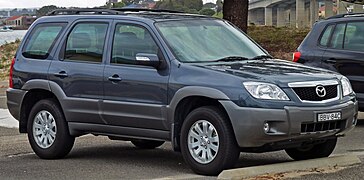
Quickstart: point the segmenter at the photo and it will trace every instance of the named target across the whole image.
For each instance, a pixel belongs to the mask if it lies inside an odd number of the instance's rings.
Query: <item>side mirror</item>
[[[157,68],[159,67],[161,63],[159,59],[158,55],[154,54],[144,53],[137,53],[136,56],[136,60],[137,64],[141,65],[150,66]]]

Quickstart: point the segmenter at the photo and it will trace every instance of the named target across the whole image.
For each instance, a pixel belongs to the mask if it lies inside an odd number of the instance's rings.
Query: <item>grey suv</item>
[[[274,59],[250,38],[227,21],[209,17],[157,10],[125,9],[106,10],[100,9],[56,10],[48,16],[38,19],[29,30],[19,48],[11,66],[10,77],[10,87],[7,91],[9,112],[19,121],[20,133],[28,133],[29,142],[34,151],[40,158],[49,159],[61,158],[67,155],[72,148],[75,138],[86,134],[105,135],[111,139],[131,141],[138,148],[155,148],[170,140],[174,151],[181,151],[185,160],[197,174],[215,175],[225,169],[233,167],[241,152],[264,152],[284,149],[294,160],[324,157],[330,156],[335,147],[337,139],[355,126],[357,117],[357,101],[347,78],[331,71],[309,67],[300,64]]]

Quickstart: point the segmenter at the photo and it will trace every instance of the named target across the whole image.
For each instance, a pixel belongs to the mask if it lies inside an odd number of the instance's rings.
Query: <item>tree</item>
[[[36,13],[37,16],[44,16],[50,12],[57,9],[61,9],[59,7],[52,5],[48,5],[50,6],[44,6],[37,10]]]
[[[225,0],[223,4],[223,18],[231,22],[245,32],[247,32],[248,18],[248,6],[249,0]]]
[[[121,2],[116,2],[118,3],[113,3],[112,6],[114,8],[121,8],[125,6],[125,3]]]
[[[194,9],[198,11],[202,9],[203,5],[203,1],[201,0],[184,0],[182,1],[182,5],[183,5],[190,9]]]
[[[203,9],[206,8],[211,8],[209,9],[216,8],[216,4],[210,2],[208,3],[207,3],[203,5]]]
[[[201,15],[213,16],[215,13],[215,11],[209,8],[205,8],[199,11],[200,16]]]
[[[219,13],[222,11],[223,7],[223,5],[222,0],[217,0],[216,2],[217,10],[216,8],[218,14]]]

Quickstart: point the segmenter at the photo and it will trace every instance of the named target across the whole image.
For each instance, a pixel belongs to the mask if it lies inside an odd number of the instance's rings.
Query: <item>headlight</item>
[[[354,92],[353,91],[353,90],[351,86],[350,82],[346,77],[342,77],[341,81],[342,89],[343,96],[346,96]]]
[[[273,84],[257,82],[244,82],[243,84],[244,86],[247,90],[253,97],[258,99],[275,100],[290,100],[286,94],[277,86]]]

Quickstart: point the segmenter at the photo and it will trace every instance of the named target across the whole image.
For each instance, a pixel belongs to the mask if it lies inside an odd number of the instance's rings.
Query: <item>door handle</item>
[[[61,71],[57,73],[54,73],[54,76],[62,78],[68,77],[68,75],[65,71]]]
[[[113,82],[117,82],[123,80],[119,77],[120,76],[116,74],[112,75],[114,76],[108,77],[108,80]]]
[[[336,59],[332,58],[322,61],[326,63],[335,64],[337,62]]]

